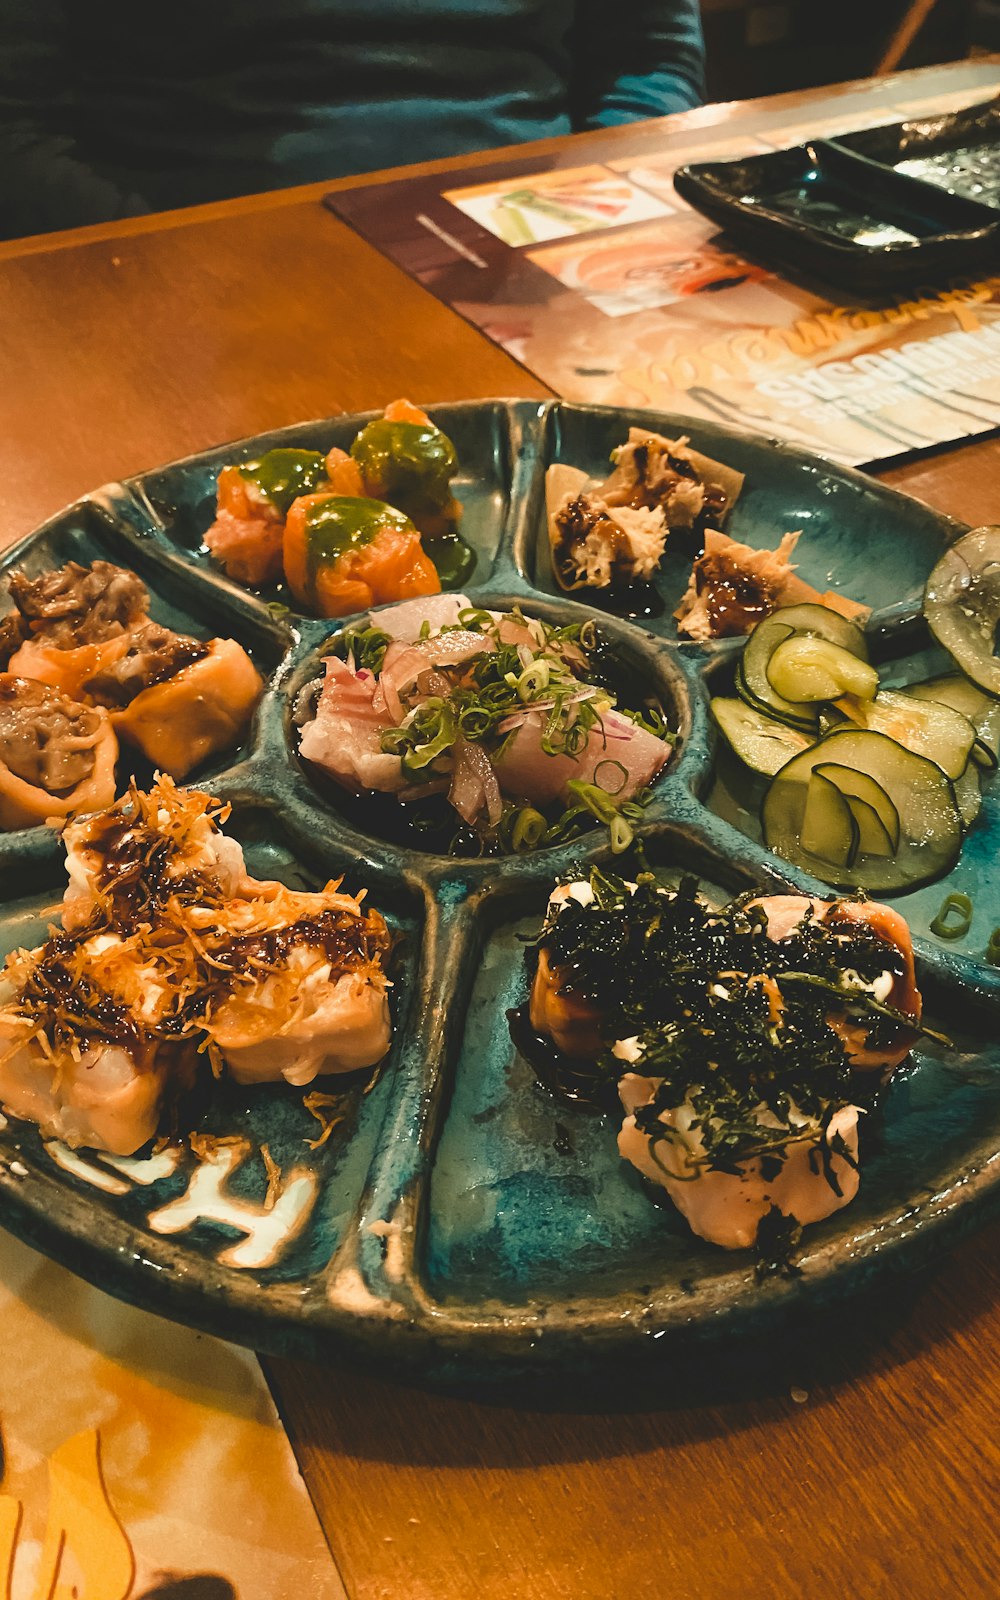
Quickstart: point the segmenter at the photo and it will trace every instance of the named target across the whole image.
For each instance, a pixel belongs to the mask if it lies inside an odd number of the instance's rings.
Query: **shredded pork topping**
[[[64,566],[31,579],[21,571],[12,572],[8,580],[8,588],[22,619],[29,624],[31,633],[62,649],[102,642],[130,631],[144,619],[148,604],[148,594],[144,584],[136,575],[106,561],[96,561],[88,567],[72,561]]]
[[[641,506],[621,505],[613,509],[597,492],[568,497],[554,516],[559,538],[555,553],[565,577],[571,582],[583,582],[596,587],[605,587],[614,582],[627,583],[651,578],[662,557],[668,530],[663,510]]]
[[[633,427],[626,443],[615,452],[615,468],[598,490],[608,506],[646,507],[661,510],[669,528],[691,527],[704,510],[717,518],[725,511],[726,497],[717,485],[702,483],[693,461],[686,436],[673,440]]]
[[[209,654],[209,647],[202,641],[175,632],[153,621],[147,621],[133,630],[127,652],[86,682],[85,691],[105,706],[126,707],[143,690],[173,677],[184,668]]]
[[[55,796],[63,796],[89,778],[94,770],[95,750],[105,723],[100,714],[35,680],[5,674],[0,677],[0,761],[16,777]]]

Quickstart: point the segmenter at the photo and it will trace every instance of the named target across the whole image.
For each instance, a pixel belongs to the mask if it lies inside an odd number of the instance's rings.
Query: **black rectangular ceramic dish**
[[[717,223],[746,248],[778,266],[815,275],[854,294],[870,295],[905,284],[926,283],[977,270],[1000,256],[1000,215],[988,206],[892,168],[831,141],[818,140],[810,144],[731,162],[701,163],[679,168],[674,183],[682,197]]]
[[[867,129],[845,135],[838,142],[850,150],[897,172],[1000,211],[1000,97],[994,100],[946,114]]]

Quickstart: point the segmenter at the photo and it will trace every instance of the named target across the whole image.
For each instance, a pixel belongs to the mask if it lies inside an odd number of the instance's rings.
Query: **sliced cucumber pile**
[[[1000,755],[1000,702],[984,692],[982,681],[951,673],[901,690],[881,689],[859,627],[819,604],[782,608],[758,624],[749,637],[734,679],[739,699],[716,697],[711,708],[722,733],[738,757],[754,772],[770,780],[760,811],[764,843],[779,855],[832,886],[886,894],[911,889],[949,872],[981,807],[980,776],[996,769]],[[996,533],[996,625],[1000,623],[1000,528]]]
[[[961,848],[963,829],[951,782],[933,761],[909,751],[885,734],[859,728],[831,732],[804,753],[791,759],[771,781],[761,812],[765,844],[778,855],[837,888],[860,887],[874,893],[901,892],[937,878],[952,868]],[[867,798],[858,792],[863,777],[868,777]]]

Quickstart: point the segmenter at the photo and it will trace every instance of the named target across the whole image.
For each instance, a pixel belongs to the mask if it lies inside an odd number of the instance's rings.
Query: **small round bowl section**
[[[440,847],[440,835],[436,830],[429,847],[423,844],[419,832],[399,814],[403,808],[392,794],[352,794],[300,756],[298,718],[303,715],[311,686],[322,680],[324,659],[333,653],[344,629],[338,628],[317,648],[310,650],[294,671],[286,687],[285,733],[288,745],[305,777],[326,806],[332,807],[352,831],[367,840],[375,838],[397,848],[432,856],[450,853]],[[620,703],[654,700],[677,737],[675,748],[653,786],[650,814],[655,816],[657,787],[690,737],[694,719],[692,696],[700,692],[679,651],[631,625],[602,617],[598,632],[621,672]],[[498,611],[508,611],[518,604],[526,615],[559,626],[593,620],[590,610],[570,602],[521,601],[519,597],[473,594],[469,597],[475,605]],[[500,856],[482,857],[483,865],[495,870]],[[479,857],[462,856],[463,865],[473,865]],[[592,840],[589,831],[577,843],[586,847]],[[547,855],[561,846],[552,846],[532,856]],[[378,610],[371,615],[377,624]]]

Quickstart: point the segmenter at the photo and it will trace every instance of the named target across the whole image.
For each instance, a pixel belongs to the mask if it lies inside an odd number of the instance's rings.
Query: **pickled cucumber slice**
[[[859,829],[847,800],[833,782],[819,770],[813,770],[808,779],[800,832],[800,841],[803,850],[822,859],[835,868],[849,868],[856,858],[859,845]]]
[[[826,640],[867,663],[868,656],[864,635],[857,625],[826,607],[812,602],[780,609],[758,623],[750,635],[742,655],[738,692],[766,713],[808,732],[816,728],[818,716],[815,702],[791,699],[778,692],[769,679],[768,668],[772,657],[780,645],[799,635]]]
[[[783,766],[771,781],[763,801],[761,816],[764,843],[779,856],[836,888],[861,887],[872,893],[887,894],[905,891],[943,875],[956,863],[964,830],[951,783],[936,763],[905,748],[883,733],[858,728],[835,730]],[[826,768],[822,778],[836,788],[849,812],[849,799],[829,777],[830,766],[848,768],[859,778],[867,775],[884,791],[899,817],[899,841],[891,857],[860,849],[860,827],[851,811],[852,820],[859,829],[859,847],[852,861],[843,861],[843,829],[839,822],[832,826],[828,842],[810,818],[807,847],[803,842],[803,826],[810,795],[810,781],[817,767]],[[872,805],[884,823],[883,811]]]
[[[850,695],[836,700],[837,707],[857,726],[887,735],[914,753],[934,761],[949,778],[956,779],[966,770],[976,736],[975,730],[969,719],[951,707],[937,701],[916,699],[911,694],[882,689],[873,701],[861,701]]]
[[[988,693],[1000,697],[1000,659],[997,654],[997,634],[1000,623],[1000,528],[987,526],[971,530],[947,550],[934,567],[925,586],[924,615],[935,638],[973,682]]]
[[[827,702],[847,693],[865,701],[873,699],[878,689],[878,676],[874,668],[843,647],[813,635],[795,634],[777,645],[767,664],[766,671],[769,685],[789,702]]]
[[[816,769],[833,781],[843,795],[849,799],[854,799],[876,813],[882,831],[889,843],[888,852],[876,852],[893,854],[898,849],[900,838],[900,821],[898,811],[887,791],[867,772],[832,763],[825,763]]]
[[[740,699],[715,697],[710,702],[712,712],[723,736],[741,761],[753,771],[772,777],[793,756],[810,747],[811,741],[807,735],[762,713]]]
[[[895,853],[891,839],[875,808],[852,794],[845,797],[858,831],[858,842],[857,853],[881,857],[890,857]]]
[[[767,665],[771,655],[778,645],[794,636],[794,627],[778,622],[772,616],[760,622],[750,635],[742,655],[736,678],[737,693],[765,714],[774,717],[806,732],[813,732],[817,725],[817,715],[815,707],[807,703],[797,703],[788,701],[774,690],[767,677]]]
[[[1000,701],[992,698],[961,674],[947,674],[913,685],[907,685],[902,692],[919,699],[934,701],[948,706],[966,716],[976,730],[976,739],[973,749],[973,756],[977,763],[988,770],[996,770],[1000,756]]]

